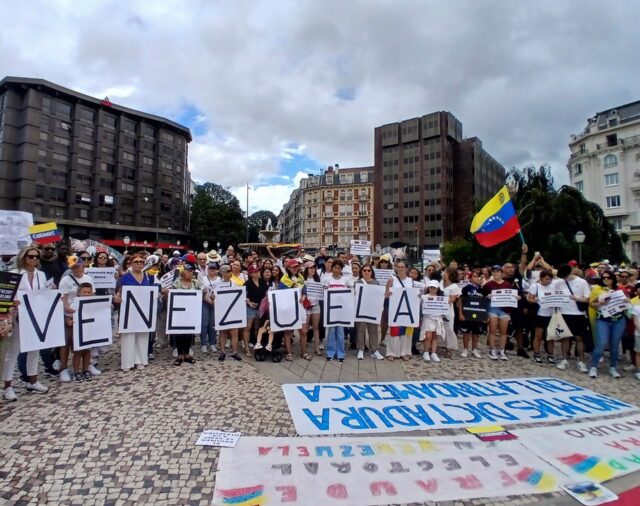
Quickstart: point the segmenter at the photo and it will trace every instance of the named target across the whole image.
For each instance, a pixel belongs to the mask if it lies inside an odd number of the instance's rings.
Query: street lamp
[[[208,241],[205,240],[203,243],[203,247],[206,253],[209,244]]]
[[[129,236],[125,236],[123,239],[123,242],[125,246],[125,250],[124,254],[126,255],[128,252],[128,246],[130,243],[130,238]]]
[[[577,231],[574,237],[576,242],[577,242],[579,251],[579,257],[578,261],[580,266],[582,263],[582,245],[585,241],[586,237],[585,233],[581,231]]]
[[[221,244],[218,240],[217,245],[217,250],[220,255],[221,251],[220,246]]]
[[[145,252],[147,249],[147,247],[148,241],[146,240],[143,241]]]

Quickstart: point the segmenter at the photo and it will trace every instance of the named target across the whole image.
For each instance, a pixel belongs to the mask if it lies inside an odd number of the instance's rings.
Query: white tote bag
[[[547,327],[547,340],[554,341],[559,340],[573,336],[563,317],[559,310],[556,309],[553,314],[551,318],[550,322]]]

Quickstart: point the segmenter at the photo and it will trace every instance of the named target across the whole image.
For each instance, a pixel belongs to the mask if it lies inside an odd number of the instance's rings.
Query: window
[[[619,177],[618,173],[614,173],[610,174],[606,174],[605,177],[605,186],[614,186],[619,184]]]
[[[142,188],[142,193],[148,195],[154,195],[155,191],[154,187],[144,186]]]
[[[135,188],[135,186],[134,185],[129,183],[121,182],[121,188],[123,191],[134,192]]]
[[[101,162],[100,165],[100,169],[103,171],[113,174],[115,170],[115,165],[111,163]]]
[[[45,196],[45,187],[41,185],[37,185],[35,194],[36,198],[44,198]]]
[[[108,157],[113,158],[115,157],[115,151],[113,148],[105,147],[107,146],[102,146],[101,150],[104,155]]]
[[[82,141],[79,141],[78,145],[79,149],[82,149],[88,151],[93,151],[94,147],[93,144]]]
[[[91,186],[92,182],[92,178],[91,176],[81,175],[76,175],[76,179],[78,184],[78,186],[83,186],[87,187]]]
[[[142,126],[142,135],[146,137],[153,138],[154,138],[155,134],[154,129],[153,127],[146,124]]]
[[[126,132],[135,134],[136,132],[136,124],[132,121],[128,120],[124,120],[123,130]]]
[[[46,150],[39,149],[38,152],[38,154],[40,158],[45,158],[46,160],[47,154]]]
[[[114,202],[114,200],[113,196],[109,195],[100,195],[99,199],[100,205],[105,206],[112,206]]]
[[[49,114],[51,111],[51,99],[48,97],[43,97],[42,102],[42,111],[45,113]]]
[[[621,231],[623,227],[623,223],[622,218],[612,218],[610,221],[614,228],[617,232]]]
[[[174,135],[166,131],[162,133],[162,139],[165,141],[172,143],[174,142]]]
[[[612,167],[617,165],[617,158],[614,154],[610,154],[605,156],[604,161],[604,167]]]
[[[83,166],[90,167],[92,166],[92,162],[90,160],[82,158],[79,157],[77,160],[78,164]]]
[[[616,208],[621,207],[621,200],[619,195],[615,195],[613,196],[607,196],[606,199],[606,207],[609,208]]]
[[[55,143],[60,144],[58,145],[69,146],[70,145],[70,141],[69,139],[58,136],[54,136],[54,139]]]
[[[116,117],[112,115],[108,114],[104,114],[103,119],[103,125],[108,128],[115,129],[116,127]]]
[[[104,130],[102,136],[104,140],[110,143],[115,143],[116,136],[114,133]]]
[[[363,183],[368,181],[368,172],[365,171],[360,173],[360,181],[363,182]]]
[[[575,183],[575,187],[578,191],[583,192],[584,190],[584,182],[582,181],[576,181]]]
[[[40,140],[45,141],[45,143],[48,139],[48,133],[44,132],[40,132]]]
[[[68,162],[69,158],[67,155],[65,155],[57,153],[53,153],[53,160],[54,160],[62,162]]]
[[[143,162],[145,165],[149,165],[152,166],[153,164],[153,157],[143,156]]]
[[[333,175],[326,175],[326,184],[333,184]]]
[[[132,168],[124,167],[122,169],[122,174],[123,178],[131,180],[135,180],[136,174],[136,170]]]
[[[71,115],[71,105],[65,102],[59,101],[56,104],[56,111],[57,115],[58,115],[65,118],[70,119]]]
[[[170,162],[163,160],[161,162],[161,168],[170,171],[174,170],[173,169],[173,164]]]
[[[93,110],[85,108],[86,107],[80,107],[79,114],[80,119],[83,121],[93,123],[95,119],[95,113]]]
[[[583,170],[582,164],[579,163],[574,166],[574,175],[578,175],[582,174]]]
[[[124,151],[123,154],[123,159],[129,161],[135,161],[135,155],[132,153],[131,153]]]
[[[143,149],[144,149],[148,151],[154,151],[155,147],[155,146],[154,142],[148,141],[143,141]]]
[[[136,144],[136,139],[132,137],[124,135],[122,138],[123,140],[123,144],[129,146],[135,147],[137,143]]]
[[[172,157],[174,156],[174,150],[172,147],[166,146],[162,146],[162,154]]]
[[[89,204],[91,203],[91,199],[89,194],[85,193],[76,193],[75,198],[75,203],[78,204]]]
[[[50,200],[58,201],[61,202],[65,202],[66,200],[66,190],[58,188],[50,188]]]

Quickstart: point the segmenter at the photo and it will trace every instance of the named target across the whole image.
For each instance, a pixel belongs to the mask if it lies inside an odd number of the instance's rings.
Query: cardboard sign
[[[293,330],[302,328],[303,323],[306,318],[306,312],[300,302],[301,291],[298,287],[291,289],[286,289],[269,291],[267,295],[269,298],[269,314],[271,330],[275,332],[278,331]]]
[[[197,315],[202,315],[203,292],[201,290],[189,289],[172,289],[168,291],[167,302],[166,334],[193,334],[200,333],[201,329],[201,319],[193,316]]]
[[[233,286],[226,288],[220,287],[216,288],[215,293],[214,311],[215,317],[214,327],[218,330],[226,330],[246,327],[247,323],[246,300],[246,286]],[[201,315],[201,307],[198,315]],[[202,298],[202,293],[199,297]]]
[[[389,318],[388,320],[389,326],[408,327],[419,327],[420,323],[419,313],[420,309],[420,293],[419,289],[413,288],[402,288],[394,287],[391,295],[389,299]]]
[[[122,287],[121,298],[121,304],[119,314],[119,333],[125,333],[152,332],[156,330],[157,295],[158,291],[156,286],[139,286],[127,285]]]
[[[422,295],[422,311],[423,315],[438,316],[446,316],[450,314],[450,308],[448,298],[444,296],[440,296]]]
[[[500,289],[491,291],[491,307],[496,308],[518,308],[518,298],[517,300],[518,292],[516,289]]]
[[[371,240],[350,240],[350,253],[353,255],[362,256],[366,256],[371,255]]]
[[[31,213],[18,211],[0,210],[0,255],[5,256],[12,256],[17,254],[21,248],[28,246],[32,241],[29,233],[29,229],[33,224],[33,216]]]
[[[364,283],[356,283],[354,287],[355,289],[355,311],[354,322],[362,322],[380,324],[384,303],[386,287],[382,286]]]
[[[487,323],[488,316],[489,300],[488,300],[481,296],[464,296],[461,298],[462,312],[466,321],[473,322],[475,321],[483,323]]]
[[[10,309],[13,307],[16,294],[23,274],[16,273],[5,271],[0,271],[0,320],[4,320],[8,318]]]
[[[116,269],[113,267],[105,267],[101,268],[95,267],[90,268],[85,268],[85,273],[92,278],[94,289],[115,289],[116,285]]]
[[[112,296],[90,296],[86,297],[76,297],[72,305],[75,311],[73,314],[73,347],[74,351],[78,351],[95,347],[112,344],[112,309],[111,311],[112,300]]]
[[[44,224],[32,225],[28,230],[32,241],[38,244],[54,243],[61,240],[61,234],[55,222],[49,222]]]
[[[325,292],[323,318],[324,327],[352,327],[354,324],[354,300],[353,293],[350,288],[328,288]]]
[[[20,342],[20,352],[26,352],[65,346],[64,320],[62,294],[58,291],[44,289],[31,291],[18,291],[18,298],[21,303],[18,307]]]

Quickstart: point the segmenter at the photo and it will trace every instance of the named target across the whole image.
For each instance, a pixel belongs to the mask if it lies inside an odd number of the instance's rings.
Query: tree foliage
[[[213,183],[207,183],[197,186],[192,204],[191,221],[191,231],[196,249],[200,248],[204,241],[208,241],[210,249],[215,247],[219,241],[222,249],[231,244],[237,244],[244,241],[246,232],[246,225],[244,214],[236,197],[220,185]]]
[[[275,230],[277,226],[277,217],[273,212],[266,210],[259,210],[249,216],[249,242],[259,242],[259,232],[266,227],[269,219],[271,219],[273,229]]]
[[[544,165],[538,168],[530,165],[522,169],[510,169],[507,179],[511,195],[531,257],[534,251],[539,251],[548,262],[555,265],[574,259],[578,260],[578,246],[575,240],[575,232],[582,231],[587,236],[582,248],[583,263],[595,261],[606,258],[617,263],[625,259],[623,242],[621,236],[617,234],[613,226],[605,217],[603,211],[597,204],[587,201],[581,193],[573,187],[564,186],[556,191],[549,166]],[[446,260],[454,259],[472,264],[483,265],[518,260],[521,243],[520,237],[516,236],[508,241],[491,248],[484,248],[477,243],[471,234],[467,232],[466,236],[445,244],[443,255]]]

